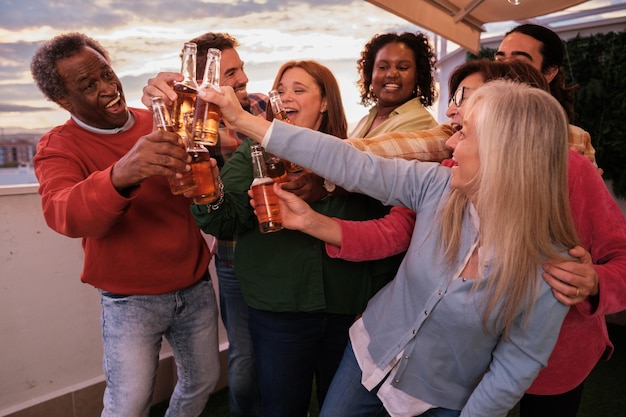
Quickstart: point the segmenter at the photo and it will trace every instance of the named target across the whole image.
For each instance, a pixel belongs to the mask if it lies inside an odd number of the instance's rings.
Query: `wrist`
[[[224,202],[224,185],[221,179],[222,178],[218,176],[218,183],[217,187],[219,190],[219,194],[217,199],[210,203],[206,204],[206,208],[208,213],[218,210],[223,202]]]

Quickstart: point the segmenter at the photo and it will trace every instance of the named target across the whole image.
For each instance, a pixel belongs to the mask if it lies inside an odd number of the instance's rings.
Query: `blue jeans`
[[[162,339],[166,338],[172,349],[177,368],[178,381],[171,397],[166,417],[196,417],[203,411],[209,396],[215,387],[220,376],[217,324],[217,305],[211,281],[204,279],[188,288],[163,295],[118,295],[101,291],[103,344],[104,348],[103,366],[106,379],[102,417],[148,417],[154,386]]]
[[[263,417],[306,417],[311,397],[313,379],[315,376],[318,403],[321,407],[348,340],[348,329],[355,319],[354,315],[341,315],[321,313],[281,313],[262,311],[249,308],[250,331],[255,350],[263,407]]]
[[[216,256],[215,265],[218,278],[221,316],[226,330],[229,342],[228,355],[228,367],[229,401],[231,417],[259,417],[261,413],[261,402],[253,348],[248,325],[248,307],[243,297],[233,268]]]
[[[355,356],[352,345],[348,344],[341,362],[333,380],[322,409],[320,411],[320,417],[384,417],[388,415],[381,401],[377,396],[378,387],[369,392],[361,383],[362,373]],[[456,417],[460,415],[460,411],[441,408],[433,408],[419,415],[422,417]]]

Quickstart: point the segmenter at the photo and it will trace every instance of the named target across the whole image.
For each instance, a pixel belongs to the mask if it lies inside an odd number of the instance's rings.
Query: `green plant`
[[[604,178],[613,181],[613,191],[617,196],[626,197],[626,134],[620,124],[626,111],[626,80],[624,76],[626,69],[626,31],[615,33],[598,34],[586,37],[576,37],[566,42],[567,60],[566,72],[568,83],[580,85],[575,93],[577,118],[576,123],[591,134],[592,143],[596,150],[597,163],[604,171]]]

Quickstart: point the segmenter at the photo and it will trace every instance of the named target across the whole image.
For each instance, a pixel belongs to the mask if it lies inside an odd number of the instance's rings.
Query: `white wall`
[[[0,344],[0,415],[5,408],[102,376],[99,306],[99,297],[96,289],[80,282],[79,276],[82,268],[83,253],[79,239],[71,239],[58,234],[47,227],[41,212],[41,204],[36,185],[19,187],[11,190],[0,189],[0,252],[2,259],[0,266],[0,332],[2,340]]]
[[[104,380],[101,362],[100,299],[96,289],[79,281],[84,258],[80,239],[72,239],[54,232],[46,225],[42,215],[40,197],[37,193],[37,185],[0,187],[0,417],[5,415],[95,384]],[[221,351],[227,347],[226,337],[220,321]],[[161,358],[171,356],[171,350],[164,340]]]

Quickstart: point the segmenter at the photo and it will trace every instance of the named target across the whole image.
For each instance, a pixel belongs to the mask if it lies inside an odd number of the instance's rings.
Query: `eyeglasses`
[[[470,88],[466,87],[460,87],[462,88],[458,88],[450,98],[448,104],[449,105],[453,102],[456,107],[460,107],[463,103],[466,98],[467,98],[466,93],[466,92],[471,90]]]

